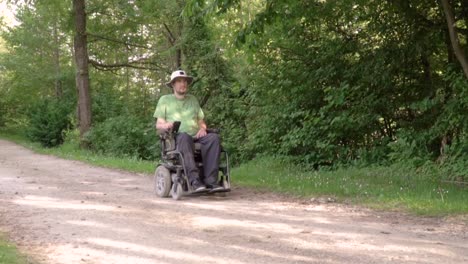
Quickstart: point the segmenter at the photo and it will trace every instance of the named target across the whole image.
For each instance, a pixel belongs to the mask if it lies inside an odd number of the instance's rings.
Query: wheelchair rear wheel
[[[170,173],[168,169],[161,165],[156,168],[156,169],[154,177],[154,190],[156,194],[160,197],[168,197],[171,190],[172,184]]]

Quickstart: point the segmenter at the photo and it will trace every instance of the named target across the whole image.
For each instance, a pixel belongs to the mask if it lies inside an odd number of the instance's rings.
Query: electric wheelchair
[[[161,147],[161,160],[155,171],[154,180],[154,191],[157,196],[162,197],[167,197],[172,196],[173,199],[178,200],[183,196],[190,195],[209,194],[220,193],[223,195],[231,190],[230,175],[229,160],[228,153],[221,146],[221,154],[219,167],[218,184],[224,188],[221,190],[213,191],[208,189],[202,192],[195,192],[189,181],[184,164],[184,158],[181,153],[177,150],[176,136],[181,122],[175,122],[171,131],[158,131]],[[200,174],[200,178],[203,182],[203,167],[200,143],[195,143],[194,155],[196,164]],[[206,133],[218,133],[218,131],[208,129]]]

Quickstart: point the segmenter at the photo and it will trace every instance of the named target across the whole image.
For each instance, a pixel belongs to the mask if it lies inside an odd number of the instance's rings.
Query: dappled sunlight
[[[89,228],[105,229],[110,230],[114,232],[125,233],[131,233],[135,231],[129,228],[120,227],[116,228],[116,227],[109,224],[105,224],[94,221],[67,221],[68,224],[84,227]]]
[[[9,181],[13,181],[18,180],[14,177],[2,177],[2,180],[3,184],[4,184]],[[1,174],[3,172],[1,171],[0,171]]]
[[[404,242],[400,244],[394,243],[390,244],[383,244],[357,243],[357,241],[343,241],[335,243],[336,247],[342,250],[350,251],[358,249],[362,252],[367,252],[370,254],[379,254],[379,256],[387,256],[389,259],[395,256],[400,256],[401,259],[415,263],[417,262],[432,263],[436,264],[441,263],[437,260],[431,261],[430,256],[437,257],[453,258],[458,256],[455,253],[439,248],[436,251],[433,247],[433,243],[426,243],[420,247],[418,255],[415,255],[413,245],[410,246],[405,244]],[[420,254],[422,254],[428,257],[422,261]]]
[[[421,262],[421,255],[414,255],[414,248],[417,244],[419,252],[430,259],[430,256],[447,258],[450,259],[458,256],[448,245],[438,245],[433,241],[422,239],[413,239],[410,241],[400,236],[391,236],[385,241],[378,241],[372,236],[359,234],[352,232],[332,232],[333,234],[328,229],[320,231],[308,232],[305,234],[293,235],[281,238],[282,244],[301,250],[316,250],[322,252],[328,251],[331,247],[340,252],[352,252],[357,249],[364,255],[377,255],[381,257],[386,256],[390,259],[395,256],[404,256],[405,261]],[[430,261],[425,258],[424,263],[439,263],[439,261]],[[458,245],[451,245],[454,249]],[[468,253],[468,245],[465,246]]]
[[[14,203],[21,205],[26,205],[43,208],[61,209],[84,210],[110,211],[114,211],[116,208],[113,206],[109,206],[97,204],[82,203],[76,200],[59,200],[54,198],[41,196],[28,195],[23,198],[13,200],[13,204]]]
[[[265,223],[265,221],[260,222],[248,220],[224,219],[226,218],[214,217],[200,216],[198,217],[193,217],[192,223],[196,226],[207,226],[211,228],[216,228],[225,227],[232,228],[255,229],[258,231],[264,230],[268,230],[271,232],[286,233],[286,234],[290,233],[299,232],[303,229],[298,229],[287,224],[269,222]]]
[[[221,211],[226,211],[229,209],[225,206],[227,205],[221,205],[206,203],[185,202],[184,202],[183,204],[188,206],[191,208],[203,209]]]
[[[337,218],[325,217],[323,213],[331,214],[325,207],[312,205],[294,208],[291,204],[263,202],[254,206],[248,201],[232,200],[224,202],[196,198],[183,201],[175,201],[171,199],[151,199],[141,197],[137,200],[122,200],[122,205],[127,209],[115,211],[115,207],[85,203],[79,200],[69,200],[46,196],[28,195],[23,198],[12,200],[16,204],[51,209],[92,210],[105,212],[101,216],[79,215],[86,216],[86,220],[64,220],[58,230],[76,230],[70,238],[75,247],[57,244],[51,248],[58,263],[72,263],[79,262],[124,264],[129,263],[165,263],[172,264],[184,262],[193,263],[251,263],[250,259],[261,259],[270,263],[341,263],[352,256],[352,259],[375,260],[374,255],[390,259],[394,255],[404,256],[396,259],[419,262],[422,254],[426,263],[430,263],[431,256],[457,259],[456,253],[445,244],[433,250],[434,243],[424,239],[405,240],[400,234],[391,237],[385,242],[377,240],[368,233],[378,234],[384,230],[391,230],[391,226],[383,227],[375,222],[362,222],[358,227],[347,217],[341,216]],[[103,192],[85,191],[79,194],[94,197],[102,196]],[[419,255],[411,256],[414,251],[414,244],[424,248]],[[116,212],[110,217],[105,215],[112,211]],[[109,221],[104,221],[102,217],[106,217]],[[356,249],[360,250],[349,256]]]
[[[79,182],[80,184],[89,185],[93,185],[98,184],[98,182],[92,181],[83,181]]]
[[[250,216],[256,219],[262,219],[275,217],[276,218],[281,218],[280,222],[284,224],[285,221],[293,223],[300,223],[304,221],[317,223],[320,224],[329,224],[333,222],[330,219],[321,215],[320,213],[326,210],[322,207],[317,210],[314,210],[309,208],[305,209],[309,212],[318,213],[313,215],[309,213],[301,215],[289,215],[286,210],[291,209],[291,205],[280,205],[273,203],[256,203],[254,206],[250,203],[237,200],[224,202],[221,204],[210,200],[208,203],[192,202],[193,201],[180,203],[171,199],[160,199],[152,202],[156,204],[168,204],[177,205],[178,208],[182,205],[188,207],[187,210],[198,210],[200,209],[212,211],[218,211],[220,217],[225,218],[236,217],[236,214],[241,214],[244,216]],[[224,220],[220,222],[226,221]]]
[[[330,230],[330,229],[318,226],[312,226],[311,229],[314,230],[309,233],[313,236],[329,237],[332,233],[334,238],[335,237],[344,240],[348,240],[352,239],[357,240],[363,239],[368,236],[366,235],[361,235],[357,230],[353,230],[347,227],[343,226],[344,227],[336,230]],[[343,229],[345,229],[344,233]]]
[[[90,191],[84,191],[79,193],[83,195],[96,196],[102,196],[106,195],[106,194],[102,192]]]
[[[155,247],[146,246],[138,244],[112,240],[108,239],[98,238],[91,238],[87,239],[88,244],[93,244],[99,246],[115,249],[124,250],[124,251],[148,255],[156,259],[170,259],[180,261],[180,262],[187,261],[191,263],[218,263],[223,262],[223,258],[218,258],[207,256],[203,253],[198,254],[194,253],[189,249],[185,248],[182,250],[171,250]],[[229,263],[243,263],[234,260],[230,260]]]
[[[249,248],[243,247],[236,245],[227,245],[226,247],[231,250],[235,250],[246,254],[251,254],[253,253],[258,255],[262,257],[267,257],[276,259],[281,258],[287,259],[291,261],[292,262],[299,262],[297,261],[306,262],[313,262],[318,260],[315,258],[303,256],[296,254],[281,254],[276,251],[267,250],[256,248]],[[328,263],[328,261],[324,261],[322,260],[319,262],[324,263]]]
[[[306,219],[306,220],[311,221],[311,220],[315,222],[315,223],[322,224],[332,224],[332,221],[331,220],[326,218],[327,217],[314,216],[314,217]],[[297,219],[297,217],[289,217],[287,218],[291,218],[291,220]]]
[[[125,250],[119,251],[121,252],[113,251],[111,255],[106,250],[100,249],[95,248],[91,246],[87,246],[75,247],[71,245],[59,245],[52,249],[54,253],[53,260],[59,263],[102,263],[125,264],[133,263],[144,264],[154,264],[155,260],[154,256],[135,256],[129,255]],[[161,259],[158,259],[157,263],[162,264],[169,264],[174,262],[166,262]]]
[[[132,183],[136,182],[134,178],[120,178],[118,179],[113,179],[112,181],[120,183]]]
[[[212,242],[205,240],[187,236],[182,239],[177,239],[177,242],[186,247],[198,246],[203,247],[207,247],[212,245]]]

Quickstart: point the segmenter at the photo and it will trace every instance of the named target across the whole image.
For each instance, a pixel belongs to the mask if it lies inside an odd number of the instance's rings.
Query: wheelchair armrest
[[[207,131],[207,133],[212,133],[219,134],[220,133],[220,129],[216,128],[209,128],[205,131]]]
[[[161,146],[161,151],[162,155],[164,155],[171,151],[175,150],[176,146],[175,139],[175,134],[172,130],[157,129],[157,134],[158,134]]]
[[[173,123],[173,127],[170,129],[169,130],[165,129],[156,129],[159,136],[164,139],[171,134],[177,134],[181,123],[180,121],[174,121]]]
[[[157,129],[156,131],[157,135],[161,138],[165,138],[169,133],[169,131],[164,129]]]

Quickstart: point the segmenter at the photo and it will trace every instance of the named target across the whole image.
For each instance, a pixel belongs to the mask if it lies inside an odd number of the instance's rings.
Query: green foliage
[[[0,80],[1,114],[5,123],[16,123],[20,120],[24,119],[30,106],[46,97],[61,97],[69,99],[75,98],[74,77],[74,71],[71,65],[71,57],[67,33],[69,33],[67,25],[67,16],[60,16],[68,13],[69,4],[63,1],[38,1],[34,5],[28,4],[18,6],[16,18],[20,24],[13,27],[0,29],[0,37],[5,40],[6,52],[0,55]]]
[[[247,134],[244,125],[243,127],[245,113],[243,111],[240,99],[239,85],[235,83],[232,73],[231,65],[223,56],[221,49],[221,45],[212,40],[214,33],[209,27],[207,21],[201,17],[193,17],[185,21],[185,27],[184,38],[182,43],[184,53],[188,58],[185,60],[186,68],[190,69],[190,73],[197,79],[190,89],[200,100],[201,105],[206,113],[206,121],[209,127],[215,127],[221,129],[223,145],[230,153],[234,160],[245,159],[249,154],[242,151],[239,144]]]
[[[70,105],[61,101],[54,99],[45,99],[34,104],[29,110],[28,116],[29,120],[29,124],[26,131],[28,137],[33,141],[41,143],[45,147],[53,147],[63,143],[64,139],[64,131],[68,129],[71,124],[70,119],[71,109]]]
[[[100,123],[104,121],[109,118],[119,116],[126,112],[126,107],[125,103],[121,99],[121,92],[117,91],[112,88],[113,83],[105,80],[99,80],[97,77],[94,83],[95,90],[93,92],[92,110],[93,122]]]
[[[359,1],[261,0],[198,0],[176,1],[162,0],[120,1],[89,0],[87,4],[88,22],[88,46],[92,68],[90,72],[94,123],[100,134],[95,143],[101,153],[113,148],[111,143],[103,143],[110,134],[112,122],[123,123],[121,147],[108,153],[148,158],[154,155],[135,145],[155,142],[139,138],[150,126],[137,127],[139,132],[132,136],[131,126],[118,118],[124,116],[129,120],[145,120],[151,116],[158,98],[169,91],[163,85],[172,69],[181,66],[197,78],[190,91],[199,98],[205,111],[208,125],[222,129],[223,143],[238,163],[260,155],[282,155],[291,157],[307,167],[322,168],[330,165],[334,168],[349,164],[364,166],[379,164],[403,163],[415,167],[422,167],[432,162],[450,170],[449,179],[460,177],[466,154],[468,83],[451,48],[445,21],[439,1]],[[73,41],[71,6],[69,2],[54,0],[45,2],[35,1],[18,7],[19,26],[2,31],[7,51],[0,57],[0,125],[22,121],[27,108],[41,98],[54,96],[59,83],[63,88],[63,98],[75,98],[73,59],[70,50]],[[454,0],[453,5],[459,29],[466,25],[467,4],[460,0]],[[466,32],[460,29],[460,44],[466,49]],[[124,151],[125,146],[134,149]]]
[[[146,120],[142,120],[130,115],[121,115],[123,116],[111,117],[100,123],[95,124],[87,136],[87,140],[90,142],[91,148],[99,153],[121,157],[131,157],[139,159],[154,160],[159,154],[160,149],[154,128],[154,123]]]
[[[434,161],[440,156],[443,138],[459,139],[466,129],[466,101],[466,80],[459,68],[448,70],[442,54],[446,54],[448,44],[439,37],[447,32],[435,2],[408,6],[405,2],[345,1],[341,2],[305,1],[284,1],[266,1],[265,8],[243,29],[237,34],[237,43],[245,43],[240,48],[250,54],[252,62],[244,71],[250,73],[242,78],[247,82],[248,95],[242,99],[248,107],[245,116],[247,135],[244,149],[251,153],[281,154],[300,158],[305,163],[311,165],[358,163],[364,164],[406,161],[411,160],[414,166],[419,166],[428,161]],[[434,29],[433,23],[441,26]]]
[[[412,164],[413,166],[418,167],[424,164],[425,162],[430,160],[430,154],[426,147],[425,141],[418,138],[414,138],[411,136],[412,134],[405,135],[399,134],[397,140],[390,143],[389,142],[390,152],[388,156],[392,162],[407,162]]]
[[[468,182],[468,170],[467,172],[468,164],[468,135],[465,133],[457,138],[450,146],[445,149],[445,156],[440,160],[441,164],[441,169],[444,171],[443,176],[441,179],[460,183],[464,183]]]
[[[6,112],[7,114],[6,103],[4,97],[2,95],[2,90],[0,90],[0,127],[1,127],[5,126],[6,120]]]

